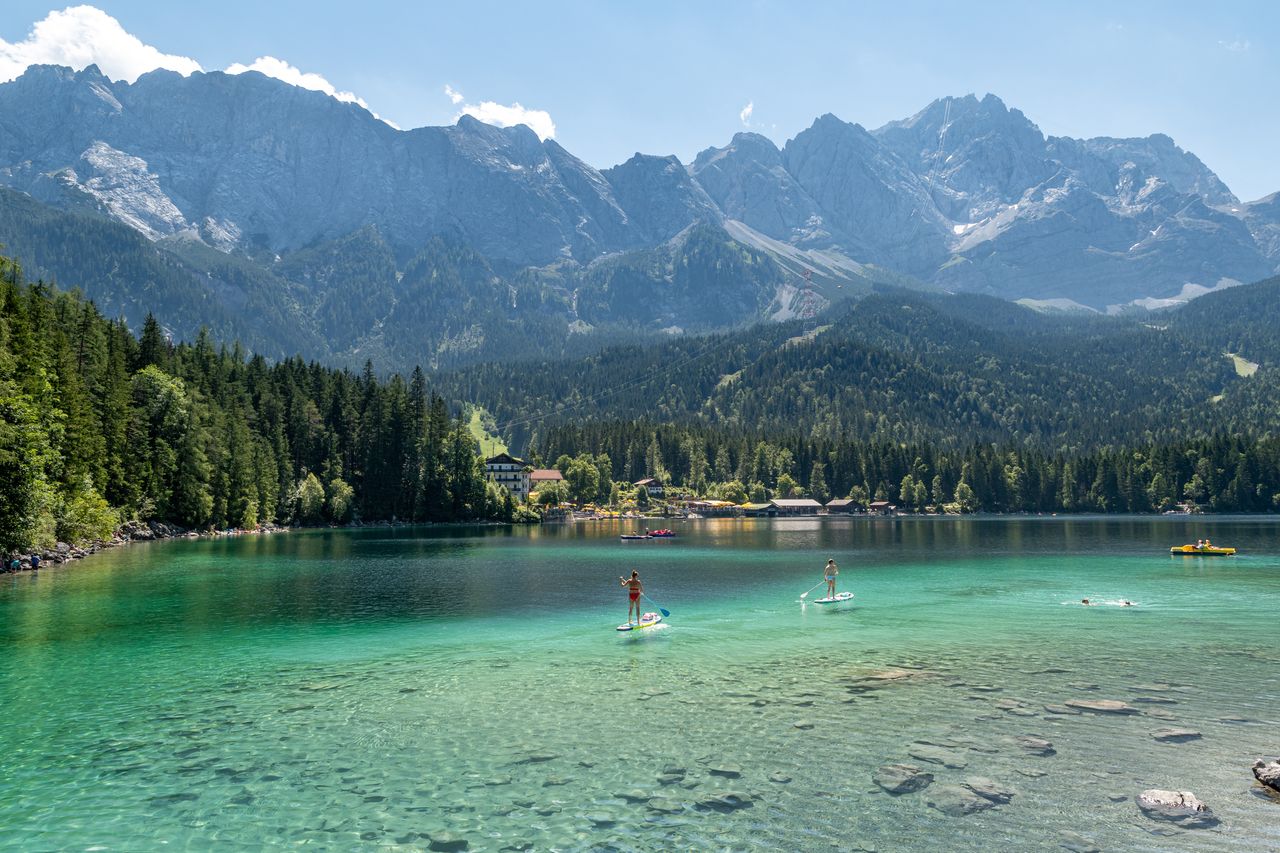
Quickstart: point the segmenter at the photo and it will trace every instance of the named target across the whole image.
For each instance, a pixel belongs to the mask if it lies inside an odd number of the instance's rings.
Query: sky
[[[1208,165],[1246,202],[1280,190],[1280,4],[1269,2],[1093,2],[802,2],[692,0],[631,2],[444,3],[223,0],[216,2],[105,0],[76,7],[24,0],[4,0],[0,21],[0,80],[10,79],[34,61],[82,66],[95,61],[113,79],[131,79],[155,66],[184,72],[255,69],[359,103],[400,128],[452,123],[464,112],[495,124],[525,123],[596,167],[612,166],[636,153],[675,154],[687,163],[703,148],[724,145],[738,131],[760,132],[781,145],[828,112],[871,129],[914,113],[941,96],[992,93],[1023,112],[1049,136],[1136,136],[1165,133]]]

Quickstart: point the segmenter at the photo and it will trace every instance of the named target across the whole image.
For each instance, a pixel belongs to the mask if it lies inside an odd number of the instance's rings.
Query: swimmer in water
[[[1085,598],[1081,600],[1081,604],[1085,606],[1090,606],[1091,604],[1090,600],[1087,598]]]

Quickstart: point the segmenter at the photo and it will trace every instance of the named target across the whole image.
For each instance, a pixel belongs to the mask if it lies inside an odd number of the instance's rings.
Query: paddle
[[[828,582],[824,579],[809,590],[802,594],[800,598],[802,601],[806,599],[808,594],[827,583]]]
[[[664,618],[670,617],[670,611],[657,605],[648,595],[641,592],[643,597],[648,600],[656,606],[661,613]]]

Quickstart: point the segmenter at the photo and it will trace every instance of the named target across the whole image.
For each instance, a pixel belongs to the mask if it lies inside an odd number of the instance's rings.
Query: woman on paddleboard
[[[829,559],[824,570],[824,575],[827,585],[827,598],[834,598],[836,593],[836,579],[838,575],[838,569],[834,559]]]
[[[627,587],[629,591],[628,623],[632,622],[631,617],[633,608],[635,613],[635,623],[639,624],[641,615],[640,604],[640,597],[643,591],[643,586],[639,578],[637,570],[633,570],[629,579],[619,576],[621,586]]]

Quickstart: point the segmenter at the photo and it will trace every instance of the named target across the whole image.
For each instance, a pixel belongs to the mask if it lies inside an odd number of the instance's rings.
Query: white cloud
[[[1244,53],[1249,51],[1251,47],[1251,43],[1247,40],[1242,40],[1238,38],[1230,42],[1223,40],[1218,41],[1219,46],[1230,52],[1237,53]]]
[[[256,59],[250,64],[234,63],[226,69],[226,73],[234,75],[250,71],[255,71],[297,87],[321,92],[343,102],[354,103],[369,111],[375,117],[398,129],[397,125],[378,116],[363,99],[348,91],[340,91],[322,75],[312,72],[304,72],[283,60],[270,56],[263,56]]]
[[[92,6],[83,5],[52,12],[33,26],[26,39],[11,44],[0,38],[0,83],[19,77],[32,64],[51,64],[69,66],[77,71],[95,63],[111,79],[133,82],[142,74],[158,68],[169,69],[185,75],[202,70],[199,63],[187,57],[165,54],[125,31],[116,19]]]
[[[446,84],[444,87],[444,93],[450,100],[455,105],[460,103],[464,100],[464,96],[459,92],[453,89],[450,85]]]
[[[741,123],[745,126],[749,127],[751,118],[754,110],[754,102],[751,101],[740,111],[739,116]]]
[[[454,120],[462,115],[469,115],[483,122],[500,127],[509,127],[522,124],[530,128],[543,140],[554,138],[556,130],[553,120],[547,111],[529,109],[516,102],[510,105],[504,105],[491,101],[484,101],[478,104],[465,104]]]

